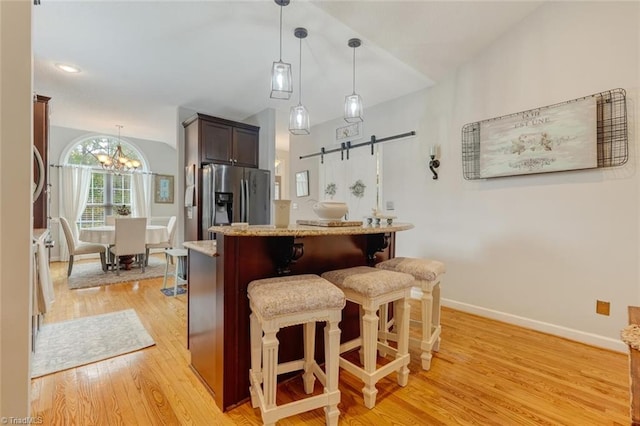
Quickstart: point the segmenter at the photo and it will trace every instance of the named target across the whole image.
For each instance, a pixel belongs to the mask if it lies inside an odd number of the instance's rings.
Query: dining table
[[[98,244],[103,244],[109,246],[115,245],[115,225],[104,225],[94,227],[81,229],[79,235],[79,240],[83,242],[88,242]],[[147,224],[146,228],[145,243],[148,244],[157,244],[169,240],[169,232],[167,227],[162,225],[153,225]],[[130,269],[133,260],[133,256],[127,257],[122,256],[121,264],[124,264],[126,269]]]
[[[99,244],[110,245],[115,245],[115,225],[104,225],[95,227],[81,229],[79,235],[79,241],[88,242]],[[167,226],[157,225],[146,225],[146,236],[145,240],[146,244],[157,244],[169,240],[169,234]]]

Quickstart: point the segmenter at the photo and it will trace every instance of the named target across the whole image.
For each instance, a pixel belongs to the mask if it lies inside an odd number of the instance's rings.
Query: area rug
[[[160,290],[165,296],[169,296],[173,297],[174,295],[174,288],[173,286],[169,287],[169,286],[165,288],[161,288]],[[179,285],[177,289],[177,295],[185,294],[187,292],[186,285]]]
[[[129,309],[110,313],[80,318],[56,323],[46,324],[42,326],[38,334],[32,361],[31,376],[34,378],[91,363],[135,351],[154,345],[155,343],[140,321],[134,309]]]
[[[132,265],[132,270],[121,270],[119,277],[115,272],[109,271],[105,273],[102,271],[100,262],[80,263],[74,265],[71,276],[67,278],[67,282],[70,289],[77,289],[108,285],[116,283],[136,281],[164,276],[165,268],[165,264],[164,260],[151,256],[149,260],[149,265],[145,268],[145,272],[141,274],[141,270],[136,264]],[[169,264],[169,277],[172,278],[175,270],[175,265]]]

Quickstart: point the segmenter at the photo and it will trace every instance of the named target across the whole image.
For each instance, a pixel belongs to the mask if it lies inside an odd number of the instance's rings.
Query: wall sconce
[[[430,156],[429,167],[431,171],[433,174],[433,179],[436,180],[438,179],[438,174],[436,170],[440,165],[440,161],[435,158],[437,153],[437,146],[435,145],[431,145],[430,150]]]

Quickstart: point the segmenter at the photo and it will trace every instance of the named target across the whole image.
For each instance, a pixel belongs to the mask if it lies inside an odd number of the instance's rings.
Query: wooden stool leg
[[[387,339],[389,330],[388,329],[388,304],[382,304],[379,309],[379,327],[378,338],[381,343],[388,346],[388,341]],[[386,357],[388,353],[384,348],[379,348],[378,352],[381,357]]]
[[[437,351],[438,353],[441,339],[441,315],[440,280],[434,286],[432,291],[433,299],[433,320],[432,324],[434,332],[437,336],[437,338],[433,344],[433,351]]]
[[[264,335],[262,339],[263,354],[263,368],[262,372],[263,376],[263,388],[265,404],[265,409],[268,410],[276,407],[277,370],[278,362],[278,350],[279,342],[276,337],[277,330],[273,330],[264,330]],[[273,423],[275,422],[270,422],[263,418],[264,424]]]
[[[180,261],[178,257],[178,261],[176,263],[175,267],[175,271],[174,292],[174,296],[177,296],[177,291],[179,279],[179,267]]]
[[[165,255],[165,268],[163,284],[163,288],[166,288],[167,281],[168,269],[169,256],[166,252]]]
[[[304,343],[304,372],[302,377],[303,379],[304,389],[306,394],[311,394],[314,388],[315,376],[312,370],[312,367],[315,362],[314,358],[315,346],[315,322],[308,322],[303,325]]]
[[[431,365],[432,353],[431,355],[432,343],[431,339],[432,335],[433,303],[432,287],[430,283],[423,280],[421,288],[422,292],[421,307],[422,336],[420,348],[421,348],[421,357],[423,370],[429,370]]]
[[[340,400],[340,393],[338,389],[339,375],[339,356],[340,336],[341,332],[338,326],[339,320],[328,322],[324,329],[325,355],[325,363],[326,385],[325,390],[329,395],[329,402],[328,406],[324,408],[326,419],[326,425],[331,426],[338,426],[339,411],[337,407]]]
[[[364,324],[363,326],[364,311],[363,307],[359,304],[359,325],[361,344],[359,351],[359,360],[361,365],[364,365],[364,350],[363,343],[362,343],[364,338],[363,335],[363,330]]]
[[[376,312],[378,307],[368,304],[364,307],[364,315],[362,318],[362,349],[364,353],[364,371],[369,375],[364,378],[365,385],[363,389],[364,403],[366,407],[372,409],[375,405],[376,397],[378,392],[375,386],[376,381],[372,376],[376,369],[378,319]]]
[[[256,386],[258,386],[262,383],[261,358],[262,347],[261,346],[261,327],[255,314],[251,312],[250,319],[250,336],[251,358],[251,368],[250,375],[255,375],[257,381]],[[258,393],[252,382],[250,386],[251,406],[256,409],[259,405]]]
[[[410,307],[407,296],[394,302],[394,316],[397,311],[396,322],[398,333],[398,349],[396,359],[406,357],[406,362],[402,364],[402,365],[398,371],[398,384],[403,387],[407,385],[409,370],[407,366],[409,359],[408,344],[409,346],[409,329]]]

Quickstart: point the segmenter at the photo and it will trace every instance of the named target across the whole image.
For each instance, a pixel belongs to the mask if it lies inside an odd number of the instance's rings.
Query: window
[[[106,217],[115,213],[114,207],[124,205],[131,207],[132,195],[131,174],[116,174],[107,172],[102,169],[96,155],[100,153],[105,153],[112,155],[119,142],[124,153],[128,158],[137,160],[144,164],[141,154],[131,145],[112,137],[99,136],[86,139],[77,143],[68,154],[66,165],[87,165],[96,167],[92,174],[86,208],[83,213],[78,224],[80,228],[86,228],[104,225]]]

